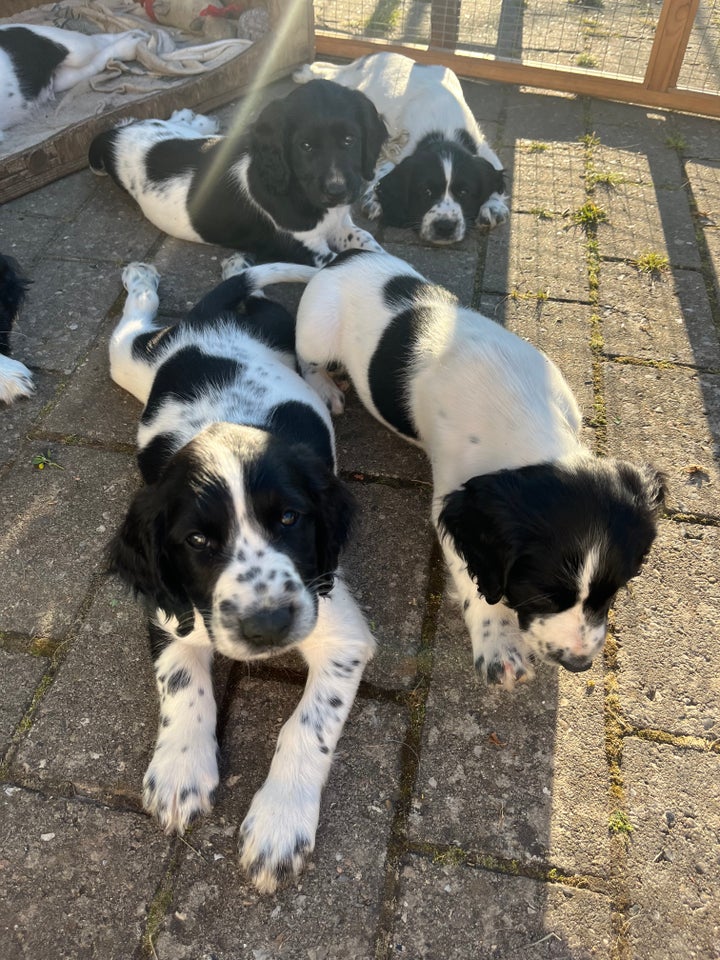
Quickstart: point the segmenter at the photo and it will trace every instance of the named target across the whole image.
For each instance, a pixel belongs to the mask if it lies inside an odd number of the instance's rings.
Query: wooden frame
[[[444,64],[465,77],[506,82],[656,107],[720,117],[720,95],[679,89],[676,85],[700,0],[664,0],[643,81],[591,71],[481,55],[457,50],[459,19],[461,0],[432,0],[430,45],[400,44],[357,38],[347,38],[316,31],[315,44],[318,55],[352,59],[379,49],[405,53],[420,62]]]

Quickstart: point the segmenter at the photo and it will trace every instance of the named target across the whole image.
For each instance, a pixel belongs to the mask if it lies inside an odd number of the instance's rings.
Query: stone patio
[[[18,258],[35,281],[14,339],[14,354],[36,371],[37,396],[0,412],[3,523],[0,535],[0,738],[2,742],[0,948],[5,960],[276,960],[485,960],[675,960],[720,958],[720,131],[717,121],[491,85],[466,83],[467,98],[509,171],[511,222],[492,232],[475,232],[455,249],[429,248],[407,231],[378,231],[387,248],[548,352],[562,367],[584,408],[586,440],[599,454],[651,460],[667,474],[669,493],[658,539],[642,575],[617,602],[605,654],[586,675],[542,669],[534,682],[511,695],[482,687],[473,676],[469,646],[429,524],[429,472],[420,453],[382,430],[352,398],[337,427],[340,468],[363,506],[360,531],[345,560],[346,574],[380,641],[339,748],[324,799],[314,859],[300,879],[270,897],[258,895],[238,870],[236,830],[266,772],[278,729],[298,700],[304,677],[292,657],[256,667],[227,662],[218,669],[222,779],[216,810],[183,838],[167,837],[140,810],[141,779],[155,739],[157,710],[144,624],[137,605],[102,572],[102,552],[138,483],[133,440],[140,407],[109,380],[107,342],[124,302],[120,270],[131,259],[153,262],[161,272],[161,311],[175,317],[218,280],[223,250],[180,242],[159,234],[111,183],[84,171],[6,205],[0,213],[0,250]],[[584,227],[574,222],[590,201],[598,212]]]

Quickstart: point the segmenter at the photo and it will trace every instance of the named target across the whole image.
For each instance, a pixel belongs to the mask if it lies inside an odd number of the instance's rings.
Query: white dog
[[[363,403],[381,422],[425,450],[432,464],[434,492],[433,515],[470,634],[476,670],[489,682],[511,687],[518,681],[531,678],[535,661],[548,660],[575,672],[588,669],[605,641],[608,611],[618,590],[637,574],[656,534],[656,519],[664,494],[663,478],[651,467],[595,458],[580,440],[581,414],[571,390],[554,363],[532,345],[482,315],[459,305],[453,295],[429,282],[404,261],[386,254],[351,250],[312,277],[302,297],[297,318],[296,343],[299,358],[317,372],[334,360],[345,366]],[[342,410],[343,395],[328,377],[323,391],[332,409]]]
[[[320,62],[305,66],[294,74],[295,82],[304,83],[315,77],[321,77],[362,92],[372,101],[388,128],[389,140],[384,152],[389,161],[380,165],[363,201],[366,212],[371,219],[380,217],[391,226],[416,228],[424,240],[436,243],[452,243],[463,239],[467,223],[477,222],[494,226],[508,218],[502,164],[485,139],[465,99],[458,78],[449,68],[419,64],[401,54],[383,52],[363,57],[346,66]]]
[[[141,30],[86,35],[75,31],[40,25],[15,24],[0,26],[0,140],[2,131],[25,120],[36,105],[43,103],[80,82],[101,72],[112,59],[126,61],[135,59],[137,44],[149,35]]]

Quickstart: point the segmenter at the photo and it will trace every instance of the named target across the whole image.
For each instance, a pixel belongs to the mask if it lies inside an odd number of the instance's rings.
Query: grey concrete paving
[[[0,540],[0,739],[3,745],[0,805],[0,953],[9,960],[68,957],[134,960],[387,960],[395,956],[432,959],[713,960],[720,958],[720,538],[720,174],[720,129],[716,121],[468,82],[467,95],[509,171],[511,221],[491,233],[475,231],[456,249],[431,248],[404,230],[378,233],[389,249],[548,352],[563,368],[583,408],[587,441],[598,453],[652,461],[667,474],[669,496],[658,539],[642,575],[617,602],[604,657],[581,677],[542,668],[533,684],[512,695],[484,689],[472,676],[470,651],[428,522],[430,473],[420,452],[379,428],[352,396],[337,426],[340,467],[363,507],[358,535],[344,561],[345,573],[380,641],[330,772],[313,861],[301,878],[270,897],[259,896],[241,875],[236,858],[237,827],[267,767],[278,728],[299,698],[303,674],[292,656],[251,669],[224,660],[217,671],[223,779],[216,809],[182,839],[167,837],[141,812],[141,780],[155,737],[155,696],[142,611],[102,573],[102,551],[138,482],[133,445],[139,406],[108,379],[107,341],[123,303],[120,270],[130,258],[148,258],[161,270],[161,312],[174,317],[217,280],[223,251],[162,237],[111,184],[84,171],[7,205],[0,213],[0,249],[15,254],[36,281],[14,340],[16,355],[36,370],[37,397],[0,412],[0,467],[3,489]],[[590,200],[600,213],[584,228],[575,215]],[[662,265],[651,275],[637,269],[647,253]],[[39,454],[51,461],[42,471],[32,462]]]

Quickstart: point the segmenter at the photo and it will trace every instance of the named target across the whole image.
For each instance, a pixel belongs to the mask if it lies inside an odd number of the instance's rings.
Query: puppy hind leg
[[[126,266],[122,273],[123,283],[128,293],[121,318],[112,335],[109,347],[111,378],[121,387],[134,395],[144,403],[147,398],[152,382],[151,366],[134,356],[133,347],[137,337],[157,329],[154,324],[159,304],[157,290],[160,275],[152,265],[134,262]]]
[[[301,701],[280,732],[274,757],[265,783],[255,795],[241,829],[242,865],[261,893],[271,893],[285,876],[299,874],[306,856],[314,849],[322,789],[329,772],[335,748],[353,703],[364,667],[374,651],[374,642],[363,616],[344,583],[337,578],[331,594],[321,600],[317,626],[299,648],[308,663],[309,673]]]
[[[345,395],[327,371],[327,366],[340,358],[337,342],[340,324],[339,313],[340,305],[334,282],[329,273],[322,273],[308,287],[299,304],[296,322],[295,342],[299,368],[303,378],[321,398],[332,414],[337,416],[343,413],[345,408]]]

